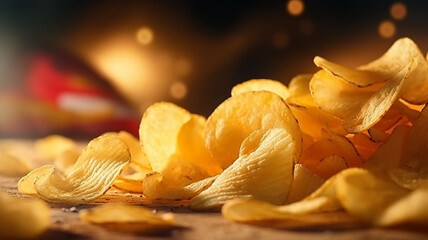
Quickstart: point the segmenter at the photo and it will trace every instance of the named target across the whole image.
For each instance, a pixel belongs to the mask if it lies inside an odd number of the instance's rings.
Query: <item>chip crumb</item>
[[[78,211],[76,207],[72,207],[68,210],[71,212],[77,213]]]

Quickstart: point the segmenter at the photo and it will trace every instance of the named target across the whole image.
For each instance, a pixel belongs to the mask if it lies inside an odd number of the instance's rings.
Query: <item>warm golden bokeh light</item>
[[[394,36],[396,32],[396,28],[394,23],[388,20],[384,20],[386,21],[382,21],[379,26],[378,29],[379,34],[384,38],[390,38]]]
[[[304,5],[303,1],[299,0],[289,0],[287,3],[287,11],[288,11],[290,15],[297,16],[301,15],[303,13],[304,9]]]
[[[154,36],[153,32],[150,28],[146,27],[142,27],[137,30],[137,35],[136,33],[137,40],[140,44],[147,45],[151,44],[153,42]]]
[[[178,59],[175,64],[175,70],[177,75],[180,76],[184,76],[188,75],[192,72],[193,68],[192,62],[189,59],[185,58],[180,58],[182,59]]]
[[[284,32],[283,31],[279,31],[275,33],[274,34],[272,37],[272,42],[274,47],[278,49],[282,49],[286,48],[289,43],[290,40],[288,35]]]
[[[177,99],[183,99],[187,94],[187,88],[186,84],[180,81],[175,81],[177,82],[173,82],[170,87],[170,94],[172,98]]]
[[[407,14],[407,9],[406,5],[400,2],[397,2],[392,5],[391,4],[390,13],[391,17],[397,20],[401,20],[405,18]]]

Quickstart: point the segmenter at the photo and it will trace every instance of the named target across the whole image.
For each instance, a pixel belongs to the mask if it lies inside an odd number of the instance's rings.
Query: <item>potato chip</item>
[[[192,199],[190,206],[193,209],[201,210],[206,209],[219,209],[226,201],[237,198],[251,198],[265,201],[274,204],[282,204],[286,201],[292,183],[292,179],[295,151],[299,151],[294,140],[289,132],[283,128],[273,128],[266,131],[263,129],[256,131],[249,135],[242,144],[239,157],[234,163],[224,170],[207,190],[203,191]]]
[[[428,188],[424,187],[419,188],[392,204],[385,210],[377,223],[379,225],[384,226],[399,225],[397,224],[409,223],[427,226],[428,222]]]
[[[313,101],[309,86],[310,81],[313,75],[314,74],[300,74],[291,79],[289,83],[288,88],[290,96],[287,99],[287,103],[291,103],[302,106],[309,107],[316,107],[316,106]]]
[[[143,152],[138,139],[128,132],[124,131],[121,131],[118,133],[120,138],[126,142],[129,148],[131,155],[131,165],[133,166],[135,165],[139,172],[146,173],[152,171],[152,168],[144,152]]]
[[[314,61],[317,66],[322,68],[333,75],[342,79],[349,83],[359,87],[365,87],[389,80],[397,73],[407,66],[410,61],[415,61],[414,71],[410,74],[411,84],[407,86],[405,92],[409,94],[403,98],[410,100],[410,102],[424,103],[428,100],[427,96],[414,96],[417,95],[423,95],[428,88],[427,83],[428,65],[417,45],[410,38],[401,38],[395,42],[387,52],[380,58],[368,64],[361,66],[357,69],[349,68],[330,62],[320,57],[315,57]]]
[[[143,182],[145,178],[146,174],[140,172],[136,172],[136,173],[124,176],[119,176],[114,182],[114,187],[115,187],[121,190],[134,193],[143,193]]]
[[[0,239],[30,239],[35,238],[47,230],[50,225],[50,207],[44,202],[38,199],[22,199],[10,196],[6,193],[0,190]]]
[[[182,187],[177,186],[176,184],[172,183],[166,178],[163,177],[161,173],[154,172],[147,175],[143,182],[144,194],[147,198],[152,199],[171,199],[175,200],[179,199],[184,200],[190,199],[209,187],[211,186],[214,181],[218,176],[209,177],[189,184],[189,185]]]
[[[290,95],[290,94],[286,86],[280,82],[275,80],[265,79],[254,79],[238,84],[233,87],[231,92],[231,96],[235,96],[242,93],[252,91],[263,91],[261,90],[272,92],[278,95],[284,99],[285,101]]]
[[[368,171],[363,169],[356,169],[353,171],[343,175],[338,179],[336,188],[337,196],[345,210],[349,213],[371,224],[379,224],[383,214],[389,205],[406,195],[408,191],[400,187],[391,181],[387,181],[377,177]]]
[[[224,169],[231,165],[238,157],[241,144],[245,138],[255,131],[261,129],[265,130],[275,128],[283,128],[287,129],[296,145],[296,149],[300,149],[302,140],[300,128],[296,120],[288,106],[278,95],[265,91],[259,91],[255,92],[247,92],[231,97],[218,106],[212,114],[208,117],[205,135],[205,142],[207,147],[213,158],[220,162],[222,168]],[[295,151],[294,161],[298,160],[301,152]]]
[[[388,172],[392,169],[398,168],[400,164],[400,158],[402,154],[404,142],[409,132],[410,128],[409,126],[400,126],[395,128],[388,140],[376,150],[373,154],[364,164],[364,168],[365,168],[376,174],[376,176],[384,178],[389,180]]]
[[[56,158],[56,157],[61,155],[64,151],[70,151],[74,150],[77,151],[77,146],[75,142],[71,139],[60,135],[49,135],[49,136],[39,139],[38,138],[35,142],[35,147],[38,152],[43,156],[51,159]]]
[[[88,222],[99,225],[120,230],[134,232],[144,232],[144,233],[161,230],[172,226],[174,221],[174,215],[171,213],[155,214],[150,210],[144,207],[119,203],[112,203],[108,204],[105,204],[91,209],[79,211],[80,218]]]
[[[320,187],[314,192],[303,200],[286,205],[280,206],[276,206],[269,203],[251,199],[237,199],[229,201],[223,206],[222,211],[223,216],[232,221],[244,222],[248,222],[266,220],[282,220],[286,219],[291,220],[296,220],[304,218],[308,218],[308,214],[336,211],[342,208],[336,196],[336,185],[339,178],[346,174],[348,174],[358,170],[358,169],[353,168],[342,172],[330,178]]]
[[[34,184],[35,180],[39,177],[46,174],[51,174],[55,169],[56,168],[52,165],[45,165],[34,169],[25,176],[20,179],[18,183],[18,189],[20,193],[27,194],[32,194],[36,195],[37,193],[36,188],[35,190]]]
[[[64,177],[57,171],[49,170],[50,174],[43,174],[37,177],[34,183],[34,186],[37,192],[43,199],[54,202],[61,202],[75,204],[89,202],[103,195],[111,186],[124,167],[129,164],[130,158],[129,150],[127,144],[119,137],[112,135],[103,135],[91,141],[85,149],[68,175]]]
[[[324,180],[313,173],[307,169],[304,165],[300,164],[295,164],[294,168],[293,181],[287,201],[287,203],[291,203],[299,201],[303,199],[309,195],[317,189],[323,184]]]
[[[360,156],[362,157],[363,161],[365,161],[371,157],[381,144],[381,143],[374,142],[368,135],[363,132],[360,133],[352,134],[347,138],[353,143],[353,144],[357,150]]]
[[[216,174],[222,171],[221,167],[209,154],[204,145],[203,136],[205,129],[206,121],[204,117],[195,114],[191,114],[182,108],[171,103],[161,102],[153,105],[147,109],[142,119],[140,127],[140,142],[145,153],[152,167],[153,171],[161,173],[164,178],[168,178],[171,183],[178,187],[182,187],[194,182]]]
[[[54,164],[57,169],[66,174],[68,174],[69,173],[76,162],[80,155],[80,154],[78,151],[69,149],[64,151],[61,154],[54,159]]]
[[[327,129],[323,129],[323,138],[315,142],[310,146],[303,150],[302,156],[299,161],[312,172],[321,177],[327,178],[335,174],[348,167],[361,167],[363,162],[356,149],[350,141],[346,137],[338,135]]]
[[[27,162],[18,157],[13,155],[6,152],[0,151],[0,174],[3,174],[9,176],[22,176],[26,174],[31,171],[31,168]]]
[[[357,133],[367,130],[379,121],[396,101],[401,97],[403,89],[408,79],[408,75],[413,71],[413,61],[410,61],[408,65],[399,72],[390,80],[386,84],[379,88],[373,87],[359,88],[336,77],[325,71],[321,70],[314,75],[310,83],[311,90],[315,103],[323,110],[343,119],[343,126],[349,133]]]
[[[211,156],[204,144],[205,134],[206,121],[205,117],[196,114],[192,114],[190,120],[184,124],[181,128],[177,137],[177,153],[183,158],[192,163],[196,165],[210,176],[214,176],[222,172],[223,170],[218,162],[213,158]]]

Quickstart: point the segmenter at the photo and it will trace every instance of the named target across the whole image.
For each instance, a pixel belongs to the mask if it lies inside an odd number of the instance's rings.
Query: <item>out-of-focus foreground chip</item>
[[[21,189],[22,187],[22,181],[31,181],[34,177],[34,187],[39,196],[49,201],[71,203],[84,203],[89,202],[102,195],[112,186],[113,182],[130,160],[130,155],[127,144],[121,138],[111,135],[103,135],[90,142],[67,176],[62,176],[60,172],[55,171],[53,167],[47,167],[43,170],[35,169],[41,175],[29,177],[21,181]],[[32,191],[27,183],[24,191]],[[31,172],[29,175],[33,175]]]
[[[103,205],[87,210],[81,210],[80,215],[81,219],[91,223],[111,228],[118,230],[136,232],[148,232],[155,231],[169,227],[171,227],[174,221],[174,215],[171,213],[155,214],[150,210],[141,206],[129,205],[121,203],[112,203]]]
[[[41,200],[36,199],[32,200],[13,197],[2,191],[0,191],[0,239],[30,239],[38,236],[48,229],[50,222],[50,209],[48,205]]]

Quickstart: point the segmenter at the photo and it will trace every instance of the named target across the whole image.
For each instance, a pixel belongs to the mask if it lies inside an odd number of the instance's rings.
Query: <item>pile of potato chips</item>
[[[240,222],[295,220],[304,221],[310,214],[343,210],[364,222],[379,226],[387,226],[405,223],[427,225],[428,219],[428,111],[424,106],[428,101],[428,62],[414,42],[406,37],[396,41],[386,53],[377,60],[356,68],[346,67],[315,56],[314,63],[322,69],[314,74],[298,75],[286,86],[277,81],[264,79],[251,80],[237,85],[231,90],[231,97],[220,104],[208,118],[190,112],[172,103],[160,102],[149,107],[141,119],[139,140],[127,132],[107,133],[91,141],[81,154],[71,140],[58,136],[37,140],[37,150],[54,159],[53,164],[36,168],[20,180],[18,187],[21,193],[34,194],[48,201],[78,204],[91,202],[113,187],[126,192],[139,193],[152,200],[189,200],[189,208],[196,210],[220,210],[227,219]],[[88,221],[101,222],[114,221],[122,208],[125,216],[129,206],[113,205],[82,217]],[[172,223],[171,219],[154,218],[149,213],[147,217],[163,224]],[[21,173],[23,164],[17,162],[9,173]]]

